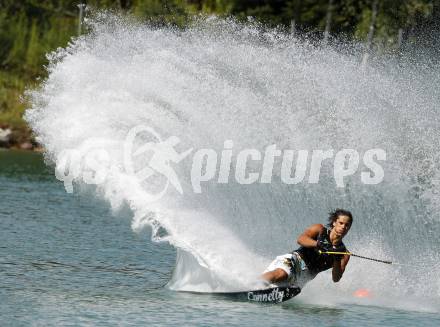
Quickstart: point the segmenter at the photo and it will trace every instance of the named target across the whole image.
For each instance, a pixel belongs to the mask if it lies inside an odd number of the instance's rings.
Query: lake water
[[[284,326],[440,326],[439,311],[426,312],[382,307],[376,303],[361,299],[345,303],[326,302],[326,294],[312,298],[299,296],[283,304],[267,305],[229,301],[222,298],[170,291],[166,286],[171,277],[176,258],[176,250],[165,242],[160,243],[152,242],[148,231],[134,233],[130,226],[130,217],[128,213],[121,212],[116,216],[103,204],[86,195],[72,195],[65,192],[63,184],[54,178],[52,169],[45,166],[41,154],[15,151],[0,151],[0,316],[2,326],[59,326],[63,325],[96,326],[124,325],[141,326],[194,326]]]
[[[86,21],[88,32],[50,55],[47,76],[36,89],[27,92],[29,106],[24,117],[46,151],[47,169],[39,154],[12,152],[0,153],[1,277],[1,314],[7,324],[40,325],[182,325],[413,326],[440,326],[440,203],[438,193],[440,174],[438,147],[440,140],[440,70],[428,48],[398,55],[371,56],[367,64],[361,64],[363,46],[347,42],[325,45],[255,24],[214,17],[197,19],[182,31],[169,26],[151,26],[134,18],[98,11]],[[297,236],[310,224],[323,223],[334,208],[344,208],[354,213],[353,225],[343,241],[351,252],[402,264],[388,265],[352,257],[341,281],[332,284],[330,271],[319,274],[297,297],[281,305],[260,305],[180,292],[249,289],[275,256],[295,250]],[[362,299],[353,295],[360,289],[369,289],[371,297]]]

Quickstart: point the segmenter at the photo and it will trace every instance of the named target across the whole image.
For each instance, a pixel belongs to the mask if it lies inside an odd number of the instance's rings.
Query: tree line
[[[272,0],[87,0],[1,0],[0,5],[0,121],[21,124],[21,116],[24,106],[18,99],[25,86],[35,82],[35,78],[44,74],[44,65],[48,63],[45,54],[61,46],[65,46],[71,37],[78,33],[78,4],[82,3],[95,8],[104,8],[124,11],[140,18],[151,20],[158,23],[174,24],[183,27],[194,14],[202,13],[223,16],[233,16],[244,22],[250,18],[269,26],[277,26],[289,31],[311,33],[319,37],[327,34],[335,36],[341,35],[363,41],[368,38],[372,20],[374,15],[374,28],[373,43],[383,48],[395,48],[416,39],[427,30],[435,28],[440,16],[440,0]],[[435,35],[430,38],[424,35],[425,42],[429,43],[437,39]]]

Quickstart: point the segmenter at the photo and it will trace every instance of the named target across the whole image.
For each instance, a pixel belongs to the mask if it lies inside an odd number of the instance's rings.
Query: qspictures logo
[[[362,162],[365,167],[358,178],[362,184],[373,185],[381,183],[384,177],[384,169],[378,162],[386,160],[386,152],[382,149],[376,148],[360,153],[354,149],[322,149],[306,150],[278,149],[276,144],[271,144],[262,151],[253,148],[235,149],[233,140],[225,140],[221,152],[211,148],[196,149],[189,147],[179,153],[175,148],[182,142],[176,135],[164,139],[154,128],[139,124],[128,132],[122,145],[122,166],[115,164],[108,149],[116,145],[106,139],[94,138],[88,139],[79,148],[62,151],[56,160],[56,178],[63,182],[67,193],[73,193],[73,181],[82,181],[87,184],[98,185],[104,183],[113,171],[122,171],[140,183],[159,175],[164,182],[150,197],[150,201],[159,200],[172,187],[180,194],[189,191],[183,188],[175,168],[184,160],[190,160],[190,179],[193,193],[202,193],[204,183],[212,182],[226,184],[233,181],[245,185],[258,183],[265,184],[272,183],[276,175],[283,183],[291,185],[302,183],[319,184],[324,161],[332,162],[332,172],[336,187],[343,188],[348,178],[354,178]],[[139,160],[140,156],[148,157],[147,161]],[[145,163],[140,168],[139,162]]]

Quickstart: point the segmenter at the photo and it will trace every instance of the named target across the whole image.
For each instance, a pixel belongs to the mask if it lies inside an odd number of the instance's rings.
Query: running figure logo
[[[180,194],[184,193],[178,177],[175,171],[170,165],[170,163],[179,163],[192,152],[193,147],[181,153],[177,152],[174,147],[180,143],[180,139],[176,136],[172,136],[163,141],[161,137],[153,128],[142,125],[139,125],[130,130],[124,144],[124,163],[126,172],[131,175],[136,177],[139,182],[141,182],[156,174],[162,175],[167,180],[162,189],[154,194],[149,194],[151,202],[157,200],[163,196],[167,190],[170,183]],[[133,158],[141,155],[152,151],[148,166],[136,171],[133,164]],[[138,148],[133,152],[136,137],[141,133],[147,133],[155,139],[155,141],[151,141],[144,144]]]

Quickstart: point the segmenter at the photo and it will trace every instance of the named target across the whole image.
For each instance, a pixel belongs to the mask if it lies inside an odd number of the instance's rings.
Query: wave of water
[[[180,30],[169,27],[154,27],[105,13],[99,13],[89,21],[90,33],[72,41],[68,47],[51,54],[48,77],[39,89],[29,92],[31,104],[25,115],[44,148],[47,161],[59,166],[67,150],[87,151],[91,148],[105,149],[110,155],[104,166],[107,174],[104,182],[94,188],[98,196],[108,201],[116,211],[126,205],[133,211],[133,228],[152,227],[154,239],[171,242],[178,250],[176,269],[169,284],[172,289],[209,290],[246,288],[275,256],[296,249],[295,239],[304,228],[313,223],[325,222],[327,211],[341,206],[354,212],[354,223],[345,243],[353,252],[403,263],[409,266],[387,266],[352,258],[342,282],[331,286],[329,274],[322,274],[305,288],[302,297],[311,302],[324,298],[332,302],[353,302],[352,292],[359,287],[368,287],[373,295],[372,303],[404,306],[402,298],[414,299],[412,308],[439,310],[439,238],[440,233],[437,146],[440,140],[440,122],[436,110],[439,103],[439,69],[419,60],[378,59],[361,69],[358,47],[348,44],[326,47],[254,25],[214,18],[196,20],[190,29]],[[360,179],[361,169],[347,180],[344,188],[337,188],[331,172],[331,159],[323,170],[318,184],[301,183],[292,185],[282,184],[275,168],[271,184],[240,185],[231,178],[229,183],[220,184],[213,181],[202,184],[202,194],[192,192],[190,176],[191,157],[173,166],[182,184],[183,196],[170,186],[164,197],[155,202],[147,201],[151,192],[163,186],[166,181],[158,175],[140,182],[125,172],[123,145],[129,131],[139,125],[149,126],[164,138],[175,136],[180,138],[179,150],[209,148],[221,153],[225,140],[234,140],[233,153],[245,148],[263,149],[274,143],[280,149],[356,149],[360,154],[373,147],[386,150],[388,160],[381,162],[385,173],[384,181],[377,185],[363,185]],[[79,177],[75,179],[75,191],[88,186],[80,178],[89,167],[82,162]],[[145,155],[133,158],[135,168],[147,167],[149,158]],[[151,136],[142,135],[138,143],[152,141]]]

